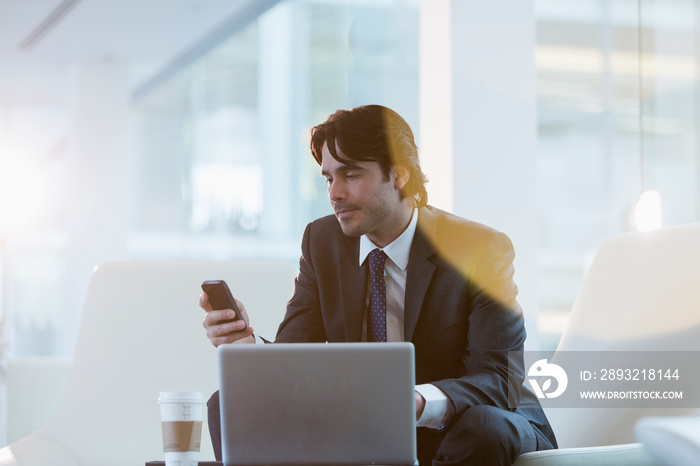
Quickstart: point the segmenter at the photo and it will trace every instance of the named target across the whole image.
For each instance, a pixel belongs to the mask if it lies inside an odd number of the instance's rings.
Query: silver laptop
[[[223,460],[226,466],[242,465],[415,465],[416,459],[414,349],[411,343],[301,343],[297,344],[223,345],[219,347],[220,392]]]

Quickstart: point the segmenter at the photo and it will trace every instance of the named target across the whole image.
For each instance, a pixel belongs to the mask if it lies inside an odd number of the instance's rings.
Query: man
[[[327,181],[328,195],[335,214],[309,223],[303,237],[299,272],[285,317],[278,330],[276,342],[318,342],[411,341],[415,346],[418,456],[421,465],[466,464],[509,464],[524,452],[556,448],[556,440],[536,397],[522,385],[524,374],[522,357],[509,361],[508,351],[522,351],[525,335],[522,312],[516,301],[517,289],[513,281],[513,247],[505,235],[483,225],[463,219],[427,205],[426,180],[419,166],[417,149],[410,127],[398,114],[382,106],[372,105],[334,112],[326,122],[312,128],[311,151]],[[206,312],[203,324],[212,343],[254,343],[259,340],[243,322],[221,323],[232,316],[232,311],[212,311],[204,293],[199,304]],[[218,392],[209,400],[211,438],[218,437]]]

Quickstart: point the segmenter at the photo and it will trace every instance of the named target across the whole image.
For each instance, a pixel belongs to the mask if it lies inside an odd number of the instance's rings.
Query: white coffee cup
[[[161,392],[158,401],[160,406],[163,441],[163,447],[166,466],[198,466],[203,416],[204,396],[202,392]]]

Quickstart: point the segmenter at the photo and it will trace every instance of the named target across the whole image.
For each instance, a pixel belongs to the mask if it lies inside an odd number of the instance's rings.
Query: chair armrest
[[[521,455],[515,462],[513,466],[593,466],[597,465],[614,466],[626,466],[630,465],[643,466],[652,466],[656,464],[641,443],[595,447],[569,448],[532,452]]]

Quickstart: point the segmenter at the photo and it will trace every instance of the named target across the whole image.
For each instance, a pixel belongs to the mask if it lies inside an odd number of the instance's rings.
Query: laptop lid
[[[414,349],[411,343],[296,343],[298,344],[225,345],[219,346],[220,395],[223,458],[225,466],[242,465],[322,465],[394,464],[415,465],[416,457]]]

